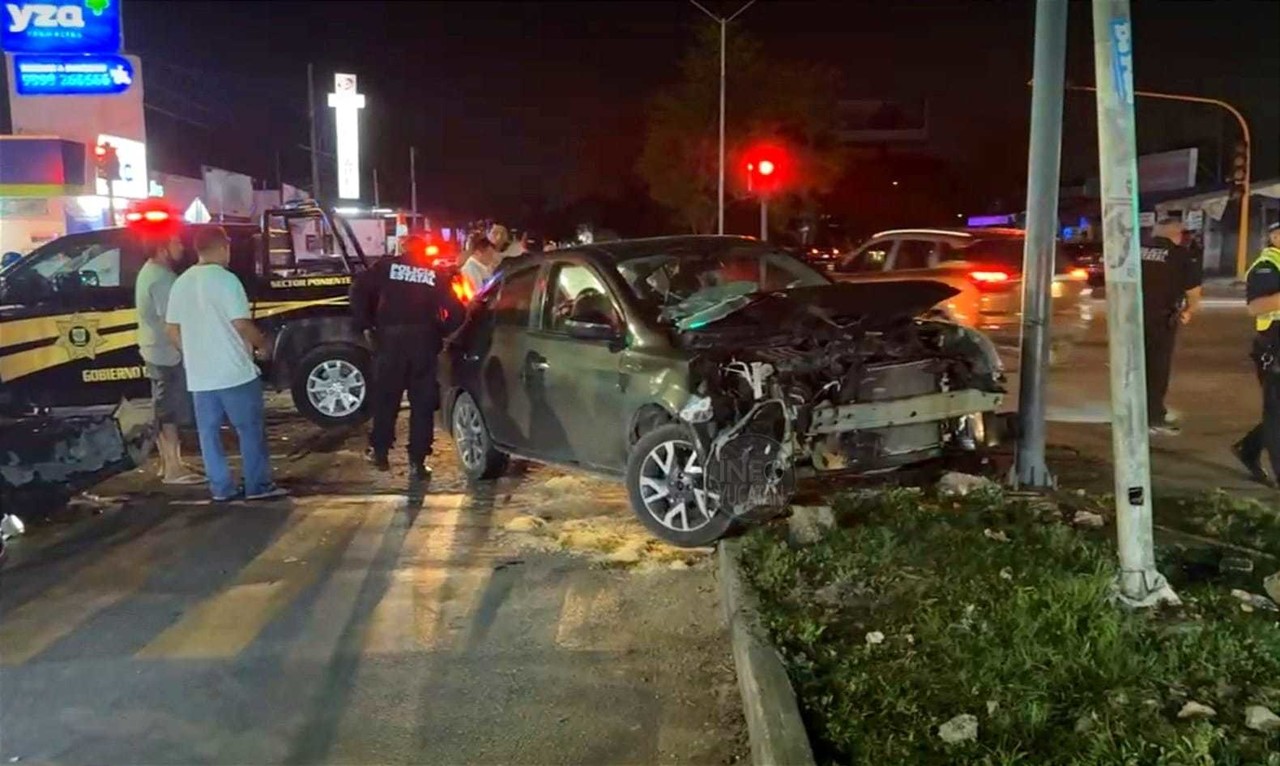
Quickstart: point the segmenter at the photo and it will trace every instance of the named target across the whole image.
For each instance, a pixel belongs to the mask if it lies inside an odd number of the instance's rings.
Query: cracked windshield
[[[0,25],[0,764],[738,765],[1280,764],[1280,1],[683,0],[615,2],[4,0]]]

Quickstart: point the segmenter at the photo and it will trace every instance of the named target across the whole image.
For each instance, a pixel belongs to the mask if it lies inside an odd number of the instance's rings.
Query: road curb
[[[729,631],[741,698],[749,736],[752,763],[756,766],[811,766],[815,761],[794,693],[781,658],[769,641],[759,620],[755,597],[741,576],[739,566],[741,544],[740,540],[724,540],[718,546],[717,553],[721,599]]]

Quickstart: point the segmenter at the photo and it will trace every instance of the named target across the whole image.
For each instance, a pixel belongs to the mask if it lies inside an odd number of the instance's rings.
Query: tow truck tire
[[[723,510],[712,512],[708,518],[691,501],[686,516],[671,515],[674,505],[660,490],[654,491],[658,486],[684,482],[690,487],[702,486],[705,475],[696,452],[694,438],[685,424],[671,423],[660,426],[641,437],[633,447],[627,461],[625,483],[632,509],[641,523],[655,536],[673,545],[681,547],[700,547],[710,545],[724,536],[733,527],[734,517]],[[699,469],[697,473],[683,471],[696,465]],[[695,517],[693,524],[689,523],[689,516]],[[670,524],[664,520],[673,516]]]
[[[356,346],[344,344],[329,344],[317,347],[303,356],[294,368],[291,390],[292,398],[298,412],[321,427],[334,428],[360,423],[367,418],[370,400],[371,364],[367,351]],[[324,381],[333,381],[335,394],[344,394],[328,401],[314,394],[317,385],[322,385]]]

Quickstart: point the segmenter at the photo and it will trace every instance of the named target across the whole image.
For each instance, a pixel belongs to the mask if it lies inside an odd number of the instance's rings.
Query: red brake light
[[[1068,273],[1068,277],[1073,280],[1083,281],[1088,279],[1089,273],[1087,269],[1083,268],[1073,268]]]
[[[440,251],[438,246],[433,244],[434,245],[428,245],[426,249],[426,255],[434,257],[438,255]]]
[[[1000,271],[973,271],[969,273],[969,277],[976,283],[989,285],[1005,283],[1011,280],[1011,276],[1008,272]]]

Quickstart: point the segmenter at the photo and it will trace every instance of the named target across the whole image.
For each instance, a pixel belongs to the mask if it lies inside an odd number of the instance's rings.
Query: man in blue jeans
[[[224,420],[229,420],[237,434],[243,462],[243,491],[245,499],[254,500],[282,497],[288,493],[273,483],[265,432],[263,390],[254,356],[268,357],[272,342],[253,324],[247,296],[239,280],[227,267],[230,261],[230,241],[222,227],[208,226],[196,230],[194,244],[200,261],[176,279],[171,289],[166,314],[167,332],[182,352],[188,388],[192,393],[202,456],[214,501],[223,502],[236,498],[240,492],[231,475],[219,433]]]

